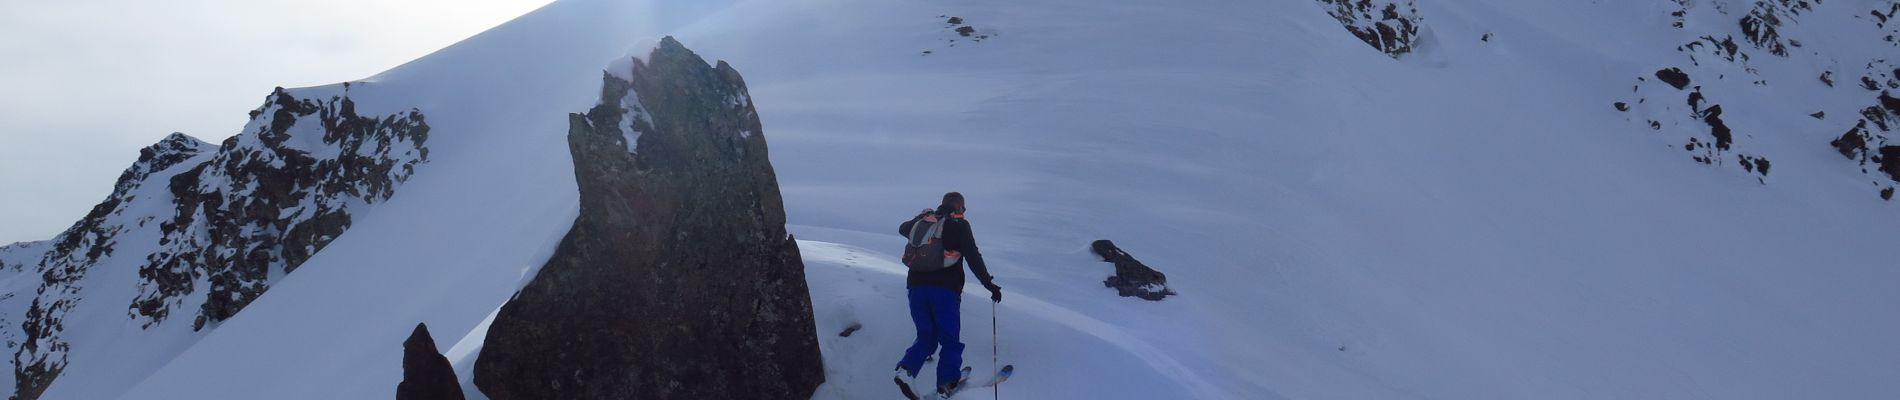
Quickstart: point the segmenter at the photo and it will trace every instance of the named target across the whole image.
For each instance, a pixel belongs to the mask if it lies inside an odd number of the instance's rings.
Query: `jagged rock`
[[[1883,189],[1880,193],[1880,195],[1883,200],[1891,200],[1894,195],[1895,191],[1895,187],[1890,187]]]
[[[1879,150],[1881,161],[1880,171],[1887,173],[1889,177],[1896,182],[1900,182],[1900,146],[1882,146]]]
[[[148,256],[139,271],[141,287],[129,313],[149,327],[167,319],[174,308],[187,306],[187,295],[198,294],[203,301],[193,322],[194,330],[231,317],[267,290],[270,273],[290,273],[350,227],[352,203],[374,204],[386,199],[428,158],[428,126],[419,110],[383,117],[359,115],[347,94],[324,100],[299,99],[278,87],[260,108],[250,112],[253,118],[243,134],[227,139],[213,159],[171,179],[175,215],[161,224],[163,249]],[[291,128],[308,125],[305,135],[322,135],[292,141]],[[195,289],[192,283],[203,278],[209,287]]]
[[[1750,58],[1747,54],[1741,51],[1740,47],[1734,40],[1732,36],[1725,35],[1719,39],[1712,35],[1701,37],[1697,40],[1678,47],[1677,50],[1688,53],[1692,64],[1701,65],[1698,53],[1706,50],[1709,54],[1723,59],[1730,62],[1741,62],[1746,63]]]
[[[425,324],[419,323],[411,335],[403,344],[403,380],[397,385],[396,400],[463,400],[465,396],[455,375],[451,364],[439,351]]]
[[[427,126],[418,110],[387,117],[360,116],[346,95],[323,101],[297,99],[279,87],[253,115],[245,131],[215,146],[175,133],[142,151],[139,160],[122,175],[112,194],[86,217],[55,239],[55,247],[40,263],[42,283],[21,327],[26,339],[14,354],[15,399],[35,400],[65,368],[69,342],[62,336],[64,316],[80,301],[78,282],[106,255],[113,255],[119,233],[137,230],[142,235],[156,235],[156,249],[147,254],[118,254],[116,259],[142,260],[137,291],[126,312],[142,329],[164,322],[172,310],[196,308],[193,329],[230,317],[263,293],[271,273],[288,273],[348,228],[348,204],[371,204],[386,199],[426,156]],[[107,217],[155,209],[172,209],[170,215],[145,215],[158,224],[146,229],[145,220]],[[134,196],[148,185],[163,185],[171,196]]]
[[[1787,47],[1800,47],[1800,41],[1784,38],[1779,31],[1784,19],[1790,19],[1813,8],[1808,0],[1758,0],[1751,11],[1739,21],[1741,29],[1746,39],[1758,48],[1766,50],[1777,56],[1788,57]]]
[[[1166,285],[1166,275],[1140,262],[1108,240],[1097,240],[1091,244],[1092,250],[1106,262],[1114,263],[1116,274],[1107,278],[1104,282],[1105,286],[1117,289],[1120,296],[1127,297],[1137,297],[1148,300],[1157,301],[1176,293]]]
[[[1672,67],[1656,71],[1655,76],[1666,83],[1679,90],[1684,89],[1689,85],[1690,79],[1688,75],[1680,69]]]
[[[1745,171],[1758,173],[1765,178],[1769,173],[1772,163],[1767,159],[1762,157],[1746,155],[1738,155],[1738,160]]]
[[[1845,157],[1851,160],[1856,158],[1857,154],[1866,150],[1867,143],[1864,136],[1863,132],[1866,122],[1862,121],[1855,127],[1830,143],[1834,147]]]
[[[1861,114],[1864,122],[1871,122],[1882,131],[1889,131],[1893,128],[1889,124],[1889,116],[1878,106],[1870,106],[1862,109]]]
[[[1890,92],[1883,91],[1881,95],[1878,99],[1882,107],[1884,108],[1897,117],[1900,117],[1900,98],[1893,97]]]
[[[1715,105],[1702,112],[1704,122],[1711,127],[1711,135],[1716,139],[1715,146],[1718,150],[1726,150],[1730,149],[1733,137],[1731,130],[1721,118],[1722,110],[1720,105]]]
[[[1354,35],[1381,52],[1395,58],[1416,50],[1419,38],[1418,33],[1422,21],[1412,0],[1316,0],[1329,7],[1326,11]]]
[[[1677,28],[1684,28],[1686,23],[1687,10],[1690,6],[1691,0],[1672,0],[1676,5],[1676,7],[1670,14],[1673,19],[1670,26]]]
[[[568,137],[580,193],[580,214],[545,266],[496,316],[476,363],[475,384],[492,399],[808,399],[824,379],[811,303],[797,244],[785,231],[785,213],[758,117],[739,73],[722,61],[714,68],[669,36],[643,61],[635,60],[629,80],[607,73],[600,103],[586,114],[571,114]]]

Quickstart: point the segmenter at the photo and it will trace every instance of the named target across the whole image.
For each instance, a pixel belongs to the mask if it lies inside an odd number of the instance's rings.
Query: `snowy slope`
[[[806,255],[829,379],[817,398],[889,398],[888,373],[909,337],[895,255],[894,225],[948,189],[968,194],[971,220],[1005,294],[993,344],[983,298],[969,292],[964,307],[970,365],[987,371],[991,344],[1021,369],[1002,394],[1014,398],[1890,398],[1900,394],[1899,269],[1894,269],[1900,207],[1868,193],[1884,179],[1828,148],[1876,94],[1849,84],[1823,85],[1815,77],[1832,70],[1848,83],[1894,49],[1864,15],[1889,1],[1826,1],[1783,30],[1805,44],[1785,59],[1753,47],[1748,65],[1690,59],[1678,47],[1709,34],[1742,35],[1735,23],[1753,2],[1531,2],[1498,0],[1418,3],[1420,47],[1395,59],[1359,42],[1318,2],[1205,0],[1159,3],[862,0],[697,2],[564,0],[350,89],[366,114],[429,109],[431,159],[399,192],[239,314],[205,334],[123,351],[158,362],[84,366],[54,384],[47,398],[369,398],[389,396],[400,377],[400,343],[416,322],[427,322],[465,379],[485,320],[550,252],[575,215],[576,193],[564,141],[566,114],[592,105],[601,69],[667,34],[742,71],[766,125],[791,222]],[[1111,269],[1087,253],[1088,241],[1109,238],[1167,274],[1180,295],[1158,303],[1122,298],[1098,283]],[[1654,72],[1672,66],[1688,71],[1734,129],[1734,148],[1709,165],[1693,161],[1684,143],[1711,134],[1675,89],[1655,83]],[[948,163],[951,173],[923,178],[905,167],[921,159]],[[1741,153],[1774,160],[1766,176],[1735,166]],[[957,35],[946,16],[961,16],[984,40]],[[834,335],[852,321],[866,327],[849,338]],[[1643,103],[1624,113],[1611,103]]]

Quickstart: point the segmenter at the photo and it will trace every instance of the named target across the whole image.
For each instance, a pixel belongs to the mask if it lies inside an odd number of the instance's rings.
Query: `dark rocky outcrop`
[[[1865,121],[1862,121],[1855,127],[1851,129],[1838,138],[1829,143],[1836,148],[1839,153],[1851,160],[1857,158],[1857,155],[1867,150],[1867,143],[1863,132],[1865,128]]]
[[[1889,117],[1879,106],[1870,106],[1862,109],[1861,114],[1863,121],[1874,123],[1877,128],[1882,131],[1889,131],[1893,128],[1889,123]]]
[[[146,264],[140,269],[141,285],[130,312],[149,326],[166,320],[188,295],[198,294],[203,299],[193,323],[194,330],[234,315],[268,289],[266,281],[271,273],[290,273],[351,226],[350,203],[375,203],[388,199],[427,157],[428,124],[417,109],[385,117],[359,115],[348,95],[321,100],[299,99],[280,87],[254,112],[247,133],[226,139],[215,158],[169,181],[176,211],[170,220],[161,222],[160,250],[146,257]],[[292,139],[291,128],[314,124],[311,134],[322,137]],[[209,282],[208,288],[193,288],[193,282],[201,278]]]
[[[1745,171],[1759,173],[1763,178],[1767,177],[1772,166],[1771,161],[1763,157],[1747,155],[1738,155],[1738,161]]]
[[[1381,52],[1395,58],[1416,50],[1419,39],[1418,34],[1422,21],[1412,0],[1316,0],[1327,8],[1327,13],[1336,19],[1352,34]]]
[[[1656,71],[1655,76],[1659,79],[1666,83],[1679,90],[1684,89],[1689,85],[1690,79],[1688,75],[1680,69],[1672,67]]]
[[[1879,149],[1880,159],[1880,166],[1879,170],[1886,173],[1890,179],[1896,182],[1900,182],[1900,146],[1890,145],[1888,146],[1883,146]]]
[[[1105,286],[1117,289],[1121,297],[1138,297],[1143,299],[1157,301],[1176,293],[1167,286],[1165,274],[1148,267],[1108,240],[1097,240],[1091,244],[1092,250],[1106,262],[1114,263],[1116,274],[1107,278],[1104,282]]]
[[[1757,47],[1777,56],[1788,57],[1788,48],[1801,46],[1799,41],[1783,37],[1780,31],[1785,19],[1790,19],[1812,9],[1812,4],[1807,0],[1758,0],[1751,11],[1738,21],[1746,39]]]
[[[741,399],[808,398],[824,379],[810,297],[797,244],[785,231],[785,213],[761,126],[740,74],[722,61],[714,68],[670,37],[642,61],[636,59],[629,80],[607,73],[600,104],[584,114],[571,114],[568,138],[581,198],[580,214],[545,266],[496,316],[476,364],[474,380],[480,390],[492,399]]]
[[[16,388],[12,398],[34,400],[54,381],[65,368],[70,345],[60,334],[66,314],[77,305],[81,288],[77,284],[102,257],[113,254],[118,249],[117,236],[127,229],[123,222],[113,218],[132,206],[138,199],[136,195],[145,185],[163,181],[183,163],[215,150],[214,146],[183,134],[173,133],[153,145],[141,150],[139,158],[120,175],[111,194],[84,217],[51,241],[52,247],[36,263],[41,282],[19,328],[24,332],[20,347],[13,353]]]
[[[1670,26],[1677,28],[1684,28],[1686,25],[1687,12],[1692,0],[1670,0],[1676,4],[1675,8],[1671,11],[1670,15],[1673,19]]]
[[[1748,54],[1741,51],[1740,47],[1734,40],[1732,36],[1724,35],[1719,39],[1713,35],[1705,35],[1692,42],[1679,46],[1677,50],[1686,54],[1693,65],[1701,65],[1701,58],[1697,55],[1702,54],[1713,56],[1726,61],[1746,63],[1750,58]]]
[[[24,343],[14,353],[15,399],[35,399],[64,371],[71,346],[63,334],[65,317],[81,300],[80,280],[107,254],[118,259],[143,260],[132,304],[121,304],[135,324],[147,329],[161,323],[177,308],[195,312],[194,329],[231,317],[264,292],[271,273],[289,273],[349,227],[349,205],[373,204],[388,198],[427,156],[426,141],[428,128],[418,110],[382,117],[358,115],[347,94],[320,101],[296,98],[280,87],[254,112],[246,130],[216,146],[177,133],[140,152],[139,160],[121,176],[111,195],[71,228],[54,239],[54,247],[37,263],[42,282],[20,326]],[[137,231],[132,237],[157,237],[156,242],[121,243],[121,234]],[[124,299],[122,292],[94,297]]]
[[[1715,139],[1715,145],[1718,150],[1729,150],[1733,139],[1732,131],[1725,122],[1721,118],[1722,110],[1720,105],[1715,105],[1701,112],[1703,120],[1711,129],[1711,134]]]
[[[425,324],[419,323],[411,335],[403,344],[403,380],[397,385],[396,400],[463,400],[465,396],[455,375],[451,364],[439,351]]]

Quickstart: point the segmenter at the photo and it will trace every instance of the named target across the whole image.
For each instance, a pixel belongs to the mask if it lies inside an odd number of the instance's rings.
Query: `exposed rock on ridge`
[[[23,320],[17,326],[22,330],[21,345],[14,353],[15,392],[12,399],[36,399],[64,369],[70,345],[59,336],[65,315],[78,304],[81,287],[76,284],[102,259],[112,255],[118,246],[117,237],[132,228],[118,218],[140,198],[138,194],[154,192],[142,189],[148,184],[162,183],[168,174],[176,174],[174,167],[215,150],[214,146],[183,134],[173,133],[155,144],[141,150],[139,159],[125,170],[118,179],[111,194],[71,227],[54,238],[51,247],[32,266],[42,280]],[[167,201],[148,197],[142,201]]]
[[[171,180],[171,191],[176,198],[174,218],[162,223],[161,250],[149,255],[140,271],[140,292],[130,312],[148,326],[163,321],[193,293],[202,294],[193,329],[229,318],[266,291],[271,273],[288,274],[350,227],[349,206],[354,203],[375,203],[388,199],[427,157],[428,126],[418,110],[380,118],[356,114],[354,102],[346,96],[320,101],[296,98],[279,87],[260,109],[253,111],[247,133],[225,141],[215,159]]]
[[[454,373],[453,366],[439,351],[432,337],[424,324],[419,323],[409,338],[405,340],[402,362],[404,374],[403,379],[397,386],[396,400],[464,400],[465,396]]]
[[[82,281],[93,267],[137,269],[140,283],[131,304],[118,303],[139,327],[151,329],[179,309],[197,309],[193,330],[232,316],[267,290],[270,276],[287,274],[349,228],[350,209],[386,200],[427,158],[427,126],[420,112],[413,109],[387,117],[359,116],[347,93],[324,100],[299,99],[279,87],[253,112],[246,130],[216,146],[176,133],[141,151],[140,159],[121,176],[111,195],[71,228],[53,239],[53,247],[33,266],[43,279],[19,327],[24,335],[14,355],[15,399],[37,399],[66,368],[72,344],[63,334],[66,315],[86,297]],[[125,301],[124,293],[97,295],[91,301]],[[142,238],[134,242],[121,242],[120,237]]]
[[[600,104],[585,114],[570,115],[569,143],[581,196],[580,215],[549,261],[515,298],[502,307],[488,332],[475,369],[475,383],[492,399],[741,399],[808,398],[824,379],[811,304],[798,247],[786,231],[782,201],[759,122],[740,74],[723,62],[713,67],[669,37],[642,62],[636,59],[628,80],[607,73]]]
[[[1412,0],[1318,0],[1327,10],[1328,14],[1336,19],[1352,34],[1381,52],[1395,58],[1415,50],[1419,43],[1419,32],[1422,21]]]

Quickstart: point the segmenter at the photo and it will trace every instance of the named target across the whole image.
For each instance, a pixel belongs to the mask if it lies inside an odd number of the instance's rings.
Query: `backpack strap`
[[[934,215],[926,218],[933,221],[932,225],[926,237],[930,240],[939,240],[942,236],[943,226],[948,222],[947,220],[935,218]]]

